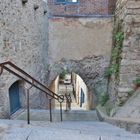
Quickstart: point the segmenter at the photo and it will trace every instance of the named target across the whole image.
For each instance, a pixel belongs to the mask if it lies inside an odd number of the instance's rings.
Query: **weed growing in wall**
[[[109,99],[109,95],[103,92],[104,93],[101,93],[98,97],[98,104],[100,104],[102,106],[106,105],[105,104]]]
[[[66,75],[67,74],[69,73],[65,70],[64,70],[60,73],[59,77],[60,75],[60,79],[65,79]]]
[[[111,60],[110,66],[108,68],[105,73],[105,76],[109,78],[113,75],[115,75],[116,79],[118,77],[119,73],[120,63],[121,59],[121,55],[123,44],[124,35],[123,32],[119,31],[117,32],[115,32],[113,38],[114,42],[114,46],[112,51]]]
[[[133,80],[134,87],[134,91],[136,91],[140,86],[140,78],[135,78],[137,79]]]
[[[140,78],[136,78],[133,82],[135,85],[140,86]]]

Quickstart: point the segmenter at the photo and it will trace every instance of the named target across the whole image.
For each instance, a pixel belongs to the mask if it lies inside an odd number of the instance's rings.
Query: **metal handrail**
[[[20,72],[29,78],[33,81],[35,81],[33,82],[38,84],[47,90],[47,91],[52,93],[53,95],[53,96],[48,93],[47,94],[53,98],[57,99],[57,101],[59,97],[60,98],[63,100],[61,97],[52,91],[44,85],[35,79],[30,75],[24,71],[20,68],[16,66],[16,65],[9,61],[2,63],[0,63],[0,67],[4,67],[3,68],[8,70],[6,71],[13,71],[7,67],[7,69],[5,65],[9,65],[14,68],[18,71]],[[26,83],[27,81],[30,85],[31,83],[31,82],[26,80]],[[58,98],[53,97],[55,96]],[[22,78],[24,77],[19,77]]]
[[[53,99],[57,100],[60,104],[61,122],[62,120],[62,105],[61,105],[64,100],[64,96],[61,95],[61,96],[58,95],[52,91],[47,87],[38,81],[30,75],[14,64],[12,62],[9,61],[2,63],[0,63],[1,71],[0,73],[1,75],[4,69],[16,76],[20,78],[24,81],[31,85],[31,87],[34,87],[40,90],[50,97],[51,100],[50,100],[49,101],[51,106],[51,102],[52,98]],[[30,124],[30,122],[29,113],[28,115],[28,124]],[[13,70],[7,66],[8,65],[15,69],[16,71]],[[28,103],[27,101],[27,105],[29,105],[28,101],[29,103],[29,99],[27,99]],[[25,77],[26,75],[26,78],[21,75],[22,73]],[[51,112],[51,107],[50,105],[50,114]],[[52,118],[50,118],[50,121],[52,121]],[[28,107],[28,112],[29,112],[29,106]],[[28,78],[31,80],[26,79]],[[29,87],[28,92],[30,89]],[[50,116],[52,116],[51,113]],[[20,71],[20,75],[19,73]],[[16,72],[17,71],[19,72]],[[42,87],[39,87],[40,86]]]

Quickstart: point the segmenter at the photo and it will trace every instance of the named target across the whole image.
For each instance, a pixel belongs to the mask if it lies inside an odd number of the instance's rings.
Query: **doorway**
[[[13,114],[14,113],[21,107],[19,93],[19,81],[15,82],[14,85],[13,83],[9,89],[9,93],[10,107],[10,114]]]

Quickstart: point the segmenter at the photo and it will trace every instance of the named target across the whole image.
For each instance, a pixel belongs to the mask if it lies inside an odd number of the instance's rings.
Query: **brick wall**
[[[116,0],[79,0],[79,2],[78,3],[74,3],[58,4],[58,3],[56,4],[55,0],[48,0],[49,12],[51,16],[73,16],[71,15],[76,16],[84,16],[101,15],[109,15],[113,13],[114,13],[115,6]]]

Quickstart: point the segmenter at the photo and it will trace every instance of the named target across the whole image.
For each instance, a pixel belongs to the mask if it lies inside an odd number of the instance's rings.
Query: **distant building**
[[[101,15],[110,15],[114,13],[115,6],[116,0],[48,0],[49,11],[49,15],[52,16],[86,16]]]

